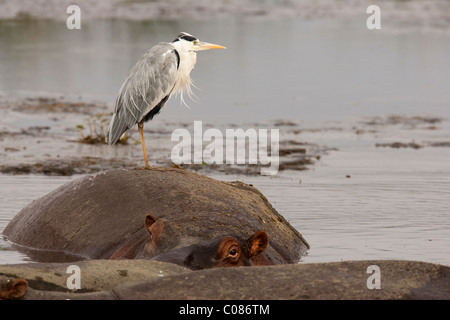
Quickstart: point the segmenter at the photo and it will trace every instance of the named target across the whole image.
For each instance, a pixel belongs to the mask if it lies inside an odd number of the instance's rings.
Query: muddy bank
[[[407,127],[414,128],[420,126],[426,126],[430,129],[435,129],[434,125],[435,126],[441,123],[447,119],[441,117],[429,116],[419,116],[401,115],[392,115],[378,116],[368,117],[360,121],[362,123],[366,125],[373,126],[399,125]]]
[[[83,156],[78,158],[60,159],[62,158],[52,159],[47,159],[44,161],[38,161],[34,163],[4,164],[0,165],[0,173],[17,175],[20,174],[41,174],[51,176],[68,176],[80,174],[87,174],[99,172],[104,170],[120,168],[129,169],[144,165],[138,161],[129,159],[104,159],[100,157],[90,156]],[[232,175],[261,175],[261,169],[265,166],[257,165],[223,165],[213,164],[209,165],[203,164],[182,164],[176,166],[200,173],[220,173]],[[296,154],[294,160],[286,160],[281,162],[278,167],[278,171],[292,170],[299,171],[311,169],[322,156],[312,155]],[[159,167],[168,166],[172,165],[172,162],[159,159],[155,165]],[[19,149],[5,148],[5,152],[11,152],[20,151]]]
[[[362,135],[372,134],[378,140],[386,135],[386,141],[379,141],[374,144],[376,148],[411,149],[419,149],[431,147],[441,148],[444,147],[450,147],[450,141],[446,140],[447,136],[445,132],[447,132],[449,119],[434,116],[402,115],[387,115],[381,116],[365,117],[358,122],[358,126],[354,126],[355,134]],[[386,133],[391,131],[396,132],[397,137],[389,137]],[[429,140],[431,136],[436,140]],[[393,140],[398,138],[402,138],[402,140]]]
[[[63,98],[36,97],[9,101],[0,101],[0,108],[5,116],[0,123],[0,141],[2,145],[0,152],[0,173],[11,174],[35,174],[68,176],[79,174],[87,174],[115,168],[133,168],[143,166],[143,158],[139,135],[136,128],[131,128],[124,142],[110,147],[104,142],[112,108],[101,103],[92,102],[70,101]],[[270,128],[279,129],[279,154],[278,172],[284,172],[310,170],[320,165],[323,159],[334,152],[338,152],[342,142],[367,141],[373,146],[381,150],[385,147],[404,149],[441,148],[450,146],[448,139],[449,122],[446,118],[431,116],[384,115],[380,116],[364,117],[348,124],[340,122],[314,127],[300,121],[277,119],[266,123],[226,124],[203,123],[203,130],[214,128],[224,132],[226,128]],[[148,123],[143,129],[149,142],[147,148],[151,164],[155,166],[172,166],[171,152],[178,142],[170,140],[174,130],[181,128],[193,133],[193,123],[177,122],[168,122],[162,117]],[[248,142],[246,143],[246,164],[182,164],[181,167],[204,174],[214,173],[227,174],[260,175],[262,164],[248,164]],[[210,143],[202,140],[202,151]]]
[[[73,175],[94,173],[110,169],[129,168],[129,164],[125,160],[115,159],[108,159],[106,160],[99,157],[84,156],[76,159],[48,159],[43,162],[37,162],[32,164],[4,165],[0,165],[0,172],[6,174],[41,174],[51,176],[69,176]]]
[[[379,147],[388,147],[398,149],[405,148],[420,149],[426,147],[450,147],[450,141],[443,141],[441,142],[433,142],[429,143],[425,142],[420,144],[415,142],[404,143],[404,142],[383,143],[378,143],[374,146]]]
[[[337,300],[360,299],[364,300],[381,299],[386,300],[409,299],[450,299],[450,268],[446,266],[422,262],[390,260],[358,261],[254,267],[223,268],[193,271],[165,263],[152,261],[121,261],[93,260],[68,264],[42,263],[36,264],[0,265],[0,281],[23,279],[27,281],[28,285],[21,299],[28,300],[76,299],[103,300],[163,300],[167,299],[188,300],[202,299],[207,300],[223,299],[242,300],[295,300],[322,299]],[[67,272],[68,266],[74,264],[80,266],[81,282],[81,290],[71,290],[67,289],[67,278],[73,274]],[[372,273],[367,273],[367,268],[374,264],[380,268],[380,289],[368,289],[367,282]]]
[[[72,175],[93,173],[109,169],[139,167],[143,165],[143,157],[138,133],[136,128],[131,129],[124,140],[117,145],[110,146],[105,143],[105,134],[109,124],[112,108],[96,102],[69,101],[63,98],[36,97],[6,101],[0,101],[0,108],[8,121],[0,122],[0,139],[2,146],[0,153],[0,173],[11,174],[35,174],[68,176]],[[271,126],[280,129],[279,154],[279,171],[292,170],[301,171],[313,168],[323,156],[336,149],[289,137],[289,133],[295,129],[299,133],[298,124],[279,120],[274,122]],[[148,122],[144,129],[149,141],[148,152],[152,166],[172,166],[171,151],[177,142],[171,141],[172,132],[178,128],[192,129],[192,123],[169,123],[161,120]],[[227,174],[260,175],[262,164],[250,165],[247,160],[245,164],[234,165],[228,164],[182,164],[181,167],[202,173],[216,172]],[[205,123],[203,128],[218,128],[213,124]],[[251,124],[256,128],[263,126],[268,127],[264,124]],[[203,149],[208,144],[203,141]]]
[[[16,101],[12,106],[13,111],[28,113],[74,113],[86,115],[91,115],[93,110],[94,109],[101,110],[105,110],[109,108],[107,106],[93,103],[79,102],[68,101],[64,101],[64,98],[59,99],[55,98],[45,97],[38,97],[34,98],[26,98],[20,101]]]

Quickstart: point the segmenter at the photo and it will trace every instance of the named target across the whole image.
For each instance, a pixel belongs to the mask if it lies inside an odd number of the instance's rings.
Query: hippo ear
[[[262,230],[260,230],[247,240],[249,252],[249,256],[250,258],[256,256],[266,250],[269,240],[269,238],[266,232]]]
[[[15,299],[17,299],[21,297],[25,294],[28,284],[26,280],[22,279],[17,279],[13,284],[13,285],[10,292],[10,298]]]
[[[26,292],[26,291],[28,284],[26,280],[22,279],[16,279],[4,292],[2,288],[0,288],[0,299],[6,299],[8,300],[17,299],[23,296]],[[9,279],[9,283],[13,281]]]
[[[151,229],[150,231],[151,226],[159,219],[154,216],[150,214],[148,214],[145,219],[145,224],[147,232],[149,232],[151,235]]]

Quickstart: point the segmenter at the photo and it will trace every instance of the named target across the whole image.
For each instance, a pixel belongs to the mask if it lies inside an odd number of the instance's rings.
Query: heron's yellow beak
[[[204,42],[200,42],[197,47],[197,50],[201,50],[216,49],[226,49],[226,47],[219,45]]]

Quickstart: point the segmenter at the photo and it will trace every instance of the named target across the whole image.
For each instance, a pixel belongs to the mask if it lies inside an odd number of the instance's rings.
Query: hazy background
[[[379,1],[382,16],[381,30],[366,29],[367,6],[374,1],[97,1],[78,1],[82,15],[82,30],[67,30],[66,25],[68,1],[19,1],[5,0],[0,2],[0,95],[56,95],[101,101],[112,105],[123,81],[134,64],[153,45],[162,41],[171,42],[181,30],[193,34],[202,40],[225,45],[228,50],[199,52],[197,66],[191,75],[197,86],[198,102],[190,102],[190,111],[173,98],[163,113],[164,117],[177,120],[220,119],[233,122],[256,121],[278,118],[306,120],[343,120],[355,115],[374,115],[392,113],[450,115],[450,58],[450,1]]]

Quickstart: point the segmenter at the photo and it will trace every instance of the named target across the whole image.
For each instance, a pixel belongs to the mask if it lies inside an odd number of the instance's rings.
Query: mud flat
[[[105,134],[109,124],[112,108],[100,103],[93,102],[69,101],[63,98],[36,97],[19,99],[12,101],[0,101],[0,109],[8,120],[0,123],[0,141],[2,145],[0,156],[0,173],[9,174],[36,174],[54,176],[67,176],[93,173],[112,168],[132,168],[143,165],[143,159],[139,136],[136,128],[130,130],[126,140],[118,145],[110,146],[105,143]],[[290,170],[302,171],[310,169],[325,155],[333,149],[313,143],[280,137],[279,146],[279,171]],[[171,141],[171,134],[176,128],[193,126],[191,123],[168,123],[152,121],[145,128],[146,135],[150,136],[151,142],[147,148],[153,166],[172,166],[171,152],[176,143]],[[183,164],[182,167],[194,171],[205,173],[210,172],[228,174],[259,175],[261,171],[261,165],[240,165],[216,164],[208,165],[204,164]],[[297,125],[278,121],[273,124],[283,130],[291,129]],[[205,124],[205,127],[212,127],[212,124]]]
[[[0,173],[11,174],[34,174],[54,176],[68,176],[80,174],[88,174],[115,168],[135,168],[143,165],[143,159],[139,136],[136,128],[132,128],[124,141],[118,145],[110,146],[105,143],[105,134],[109,123],[112,107],[96,102],[70,101],[64,98],[35,97],[0,101],[0,108],[5,116],[0,124],[0,140],[2,147],[0,154]],[[448,138],[449,119],[433,116],[382,115],[362,118],[358,121],[350,123],[324,124],[314,127],[296,121],[279,119],[264,123],[238,124],[238,126],[257,128],[267,127],[280,129],[278,172],[301,171],[314,169],[321,164],[321,160],[334,152],[338,152],[347,140],[373,141],[373,146],[380,150],[388,148],[399,149],[446,148],[450,145]],[[145,127],[145,131],[151,142],[147,148],[153,166],[172,166],[171,153],[177,142],[171,141],[171,134],[178,128],[192,129],[192,123],[176,122],[166,122],[163,118],[150,123]],[[259,163],[250,165],[247,160],[245,164],[181,164],[183,168],[206,174],[259,175],[263,166]],[[236,127],[236,124],[204,123],[204,129],[213,128]],[[208,145],[203,141],[203,149]]]
[[[388,147],[397,149],[402,148],[407,148],[418,149],[426,147],[450,147],[450,141],[443,141],[441,142],[435,142],[420,144],[413,142],[406,143],[402,142],[384,143],[378,143],[377,142],[376,147]]]
[[[326,263],[280,265],[276,266],[222,268],[193,271],[168,263],[142,260],[123,260],[119,261],[99,260],[76,262],[81,271],[81,290],[67,290],[68,266],[75,263],[40,263],[34,264],[0,265],[0,281],[4,285],[7,280],[23,279],[27,281],[27,287],[20,299],[29,300],[56,300],[60,299],[89,300],[164,300],[168,299],[187,300],[201,299],[206,300],[226,299],[241,300],[300,300],[316,299],[339,300],[364,300],[381,299],[386,300],[409,299],[450,299],[450,267],[441,265],[414,261],[389,260],[367,261],[350,261]],[[366,271],[370,265],[376,265],[381,269],[380,289],[368,289],[367,281],[370,276]]]

